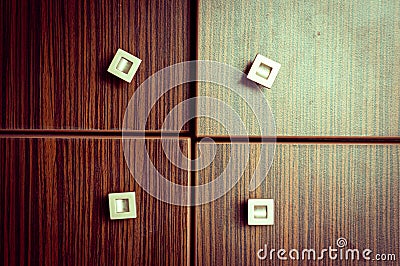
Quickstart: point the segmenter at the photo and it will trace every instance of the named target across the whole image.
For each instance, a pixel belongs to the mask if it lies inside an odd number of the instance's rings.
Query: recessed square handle
[[[265,87],[270,88],[271,88],[276,78],[278,73],[281,66],[282,65],[258,53],[255,59],[247,76],[247,78]]]
[[[248,202],[248,225],[273,225],[274,223],[274,200],[272,199],[249,199]]]
[[[136,218],[137,216],[136,211],[135,192],[126,192],[122,193],[112,193],[108,194],[110,214],[110,218],[111,220],[120,219],[125,219]]]
[[[138,69],[140,64],[142,60],[125,51],[121,49],[118,49],[107,71],[129,83],[132,81],[133,77]]]

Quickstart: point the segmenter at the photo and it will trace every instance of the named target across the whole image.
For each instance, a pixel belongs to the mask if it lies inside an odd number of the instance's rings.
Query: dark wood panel
[[[185,207],[169,205],[154,198],[141,189],[130,174],[125,162],[120,139],[101,139],[79,138],[66,139],[44,138],[1,138],[0,143],[0,180],[1,204],[0,219],[2,223],[0,231],[0,248],[3,265],[164,265],[186,265],[188,261],[189,233],[189,210]],[[128,220],[109,220],[107,193],[136,191],[137,218]],[[188,173],[171,165],[163,154],[160,140],[153,139],[146,141],[150,156],[160,173],[173,182],[187,185]],[[179,144],[184,154],[188,154],[188,140],[182,139]]]
[[[144,0],[124,1],[78,1],[74,0],[12,1],[0,2],[0,32],[3,37],[0,43],[1,81],[0,103],[1,117],[0,127],[10,129],[121,129],[123,116],[128,102],[136,89],[142,82],[157,71],[172,64],[191,59],[192,34],[193,21],[191,15],[194,11],[193,3],[187,0],[148,1]],[[182,85],[165,94],[154,107],[148,121],[146,130],[159,130],[166,115],[176,104],[189,97],[189,85]],[[131,84],[123,81],[107,72],[107,68],[118,48],[122,48],[143,60]],[[178,130],[182,118],[178,117],[174,122]],[[136,112],[142,115],[143,110],[137,107]],[[158,86],[164,86],[162,81]]]
[[[223,197],[209,204],[197,207],[195,211],[196,249],[195,259],[198,265],[255,265],[262,264],[275,265],[288,263],[277,259],[276,251],[280,249],[291,250],[315,249],[319,251],[330,246],[337,249],[336,240],[342,237],[346,239],[348,244],[341,250],[354,249],[364,250],[368,248],[373,251],[371,257],[378,253],[396,254],[396,261],[384,265],[398,265],[400,250],[400,225],[399,221],[400,189],[399,179],[400,171],[400,145],[313,145],[279,144],[276,149],[275,160],[265,181],[255,191],[249,192],[249,180],[256,168],[255,164],[259,156],[259,144],[252,144],[250,164],[238,184]],[[251,198],[271,198],[275,200],[275,226],[247,226],[247,200]],[[230,152],[236,152],[244,157],[242,144],[227,145],[219,144],[216,157],[211,165],[197,175],[196,180],[200,183],[206,183],[215,178],[225,169]],[[258,260],[257,253],[266,244],[268,253],[275,248],[274,260]],[[356,261],[330,260],[326,257],[314,264],[356,265]],[[312,261],[296,261],[288,260],[290,264],[312,264]],[[359,260],[359,265],[367,264],[366,260]],[[383,264],[375,261],[369,264]],[[236,173],[236,167],[232,175]]]
[[[260,88],[267,99],[275,116],[276,121],[277,135],[284,136],[400,136],[400,94],[398,89],[400,85],[400,17],[400,4],[399,0],[377,1],[351,0],[341,1],[300,1],[287,0],[249,1],[241,0],[227,1],[199,0],[198,59],[218,61],[232,66],[246,73],[258,52],[282,64],[274,84],[271,89]],[[198,94],[219,99],[234,107],[241,116],[251,135],[257,135],[256,120],[247,114],[249,110],[238,96],[214,84],[204,83],[199,85]],[[206,118],[198,118],[199,135],[226,135],[224,127]],[[249,90],[249,97],[260,97],[259,93]]]

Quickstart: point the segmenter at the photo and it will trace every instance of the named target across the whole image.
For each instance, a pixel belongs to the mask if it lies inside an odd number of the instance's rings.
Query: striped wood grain
[[[198,50],[198,59],[213,60],[229,64],[247,73],[252,62],[258,52],[282,64],[272,89],[261,89],[268,100],[276,120],[277,134],[281,136],[400,136],[400,74],[400,4],[399,0],[377,1],[354,0],[344,1],[306,1],[284,0],[250,1],[239,0],[229,1],[199,0]],[[201,96],[210,96],[224,101],[240,113],[251,134],[257,135],[255,119],[240,98],[221,87],[211,84],[199,84],[197,93]],[[227,135],[222,126],[207,118],[198,118],[198,134],[203,135]],[[258,93],[249,91],[250,97],[259,97]]]
[[[1,193],[0,214],[1,225],[0,234],[0,257],[4,265],[187,265],[189,253],[189,210],[185,207],[173,206],[159,201],[141,189],[134,180],[125,162],[120,139],[95,139],[79,138],[0,138],[0,189]],[[129,220],[110,220],[107,195],[112,192],[136,191],[137,217]],[[150,138],[146,143],[152,160],[159,171],[173,182],[188,184],[188,173],[171,165],[163,154],[160,140]],[[179,143],[184,154],[188,154],[188,139],[181,139]]]
[[[157,71],[172,64],[191,59],[192,38],[191,34],[193,5],[187,0],[173,0],[153,1],[139,0],[127,1],[52,0],[36,1],[31,0],[15,1],[8,0],[0,2],[0,33],[2,37],[0,44],[1,81],[0,102],[0,129],[87,129],[116,130],[121,129],[126,106],[133,93],[142,82]],[[154,107],[146,127],[147,130],[159,130],[166,115],[178,103],[189,97],[189,85],[182,85],[165,94]],[[123,81],[107,72],[107,68],[118,48],[122,48],[143,60],[131,84]],[[182,118],[177,117],[173,124],[178,132]],[[143,115],[144,110],[137,106],[136,113]],[[162,80],[157,86],[163,87]],[[186,125],[183,130],[189,130]]]
[[[396,265],[400,255],[400,223],[399,219],[400,191],[399,177],[400,173],[400,145],[314,145],[278,144],[275,154],[275,160],[265,181],[253,192],[249,192],[248,182],[255,169],[255,162],[259,155],[259,144],[251,144],[251,162],[238,184],[223,197],[207,205],[196,207],[195,214],[196,234],[195,238],[196,250],[195,259],[198,265],[278,265],[297,264],[310,265],[311,261],[279,261],[275,252],[273,261],[257,259],[257,251],[267,244],[268,252],[272,249],[300,249],[313,248],[318,251],[329,246],[336,248],[336,240],[341,237],[346,238],[348,243],[346,248],[363,250],[369,247],[373,252],[371,257],[377,253],[396,253],[396,262],[384,265]],[[270,198],[275,200],[275,226],[247,226],[247,200],[251,198]],[[210,166],[196,176],[197,183],[206,183],[215,178],[224,170],[230,153],[238,153],[243,155],[243,145],[235,144],[231,146],[219,143],[216,158]],[[355,261],[335,260],[331,261],[326,257],[314,265],[356,265]],[[382,265],[382,262],[371,262],[370,265]],[[358,265],[366,265],[366,261],[361,260]]]

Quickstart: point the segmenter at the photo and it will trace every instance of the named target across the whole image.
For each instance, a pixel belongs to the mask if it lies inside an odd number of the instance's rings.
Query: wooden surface
[[[400,145],[348,145],[278,144],[273,165],[264,183],[253,192],[249,192],[249,180],[255,169],[255,162],[259,155],[259,144],[252,144],[250,154],[252,159],[244,175],[237,185],[223,197],[209,204],[195,208],[196,239],[195,258],[197,265],[259,265],[278,265],[280,261],[261,261],[257,259],[257,251],[267,244],[269,249],[312,249],[321,250],[329,246],[336,247],[336,240],[341,237],[347,238],[347,248],[363,250],[369,248],[375,253],[395,253],[398,261],[400,252],[399,212],[400,198]],[[275,226],[247,226],[247,202],[248,198],[271,198],[275,200]],[[244,155],[242,144],[219,144],[216,158],[210,166],[198,174],[195,180],[199,183],[206,183],[218,176],[226,166],[229,154],[234,152]],[[346,261],[331,261],[336,265],[344,265]],[[325,258],[319,265],[331,263]],[[365,265],[366,261],[360,261],[359,265]],[[292,264],[298,265],[298,260]],[[388,263],[384,265],[398,265]]]
[[[284,136],[400,136],[400,95],[399,91],[400,79],[400,2],[396,0],[380,1],[301,1],[287,0],[247,1],[237,0],[231,1],[199,0],[198,47],[198,59],[213,60],[225,63],[247,73],[257,52],[282,64],[272,89],[263,89],[263,93],[268,100],[276,119],[277,135]],[[243,114],[243,120],[251,133],[257,135],[254,118],[248,115],[242,99],[219,86],[205,83],[198,85],[198,95],[209,96],[223,101]],[[206,118],[198,118],[198,134],[203,135],[226,135],[223,127]],[[259,97],[259,93],[253,92],[253,97]]]
[[[190,209],[162,203],[143,190],[134,180],[125,163],[119,133],[128,101],[141,83],[159,70],[172,64],[197,58],[223,62],[246,72],[257,52],[283,64],[272,90],[249,90],[247,96],[256,98],[263,94],[268,100],[276,119],[278,136],[318,136],[336,136],[400,136],[399,86],[400,82],[400,3],[394,0],[384,1],[260,1],[170,0],[154,1],[136,0],[128,1],[24,0],[19,1],[0,1],[0,32],[3,38],[0,44],[0,130],[11,130],[0,137],[0,221],[0,253],[5,265],[31,264],[68,265],[175,265],[196,264],[257,265],[256,253],[265,243],[277,248],[321,248],[335,244],[337,237],[346,237],[351,248],[370,248],[376,252],[400,254],[399,217],[399,145],[311,145],[279,144],[272,169],[266,181],[253,193],[248,192],[248,181],[258,154],[258,144],[252,144],[251,164],[241,181],[225,196],[212,203]],[[194,86],[186,84],[163,95],[149,116],[145,133],[159,130],[168,112],[180,102],[194,95]],[[110,221],[108,211],[107,193],[129,190],[136,192],[138,219],[126,221]],[[246,200],[250,198],[274,198],[276,202],[276,225],[271,227],[248,227],[246,219]],[[197,94],[222,99],[238,111],[251,134],[259,135],[249,108],[238,97],[215,85],[198,83]],[[144,60],[130,85],[106,72],[117,48],[121,48]],[[159,139],[150,139],[148,143],[157,170],[172,181],[184,185],[188,185],[188,173],[174,166],[163,156]],[[230,149],[221,143],[211,167],[200,172],[193,181],[204,184],[217,177],[226,165]],[[196,128],[193,123],[183,126],[184,135],[194,137],[193,132],[203,136],[226,136],[223,126],[206,118],[198,118]],[[181,139],[181,149],[191,158],[190,144],[200,139]],[[183,110],[180,117],[173,119],[172,128],[178,132],[188,110]],[[146,96],[151,96],[165,87],[165,81],[155,82]],[[130,115],[143,115],[143,106],[138,104]],[[231,151],[243,153],[239,145]],[[142,103],[149,102],[150,97],[143,97]]]
[[[2,37],[0,44],[0,72],[1,88],[0,95],[1,129],[103,129],[112,130],[121,129],[125,109],[129,100],[139,85],[150,76],[163,68],[173,64],[191,59],[191,53],[194,48],[192,29],[194,22],[191,18],[194,6],[187,0],[148,1],[144,0],[122,1],[79,1],[71,0],[65,1],[55,0],[33,1],[0,1],[0,33]],[[155,106],[150,115],[146,130],[159,130],[166,115],[178,102],[189,97],[189,85],[182,85],[165,94]],[[108,66],[118,48],[122,48],[143,60],[131,84],[123,81],[107,72]],[[177,117],[173,122],[179,132],[181,118]],[[139,106],[135,111],[143,113]],[[162,81],[158,86],[163,87]]]
[[[188,261],[189,238],[189,213],[187,208],[169,205],[154,198],[138,186],[125,163],[120,139],[64,138],[0,138],[0,186],[1,190],[0,217],[1,222],[0,237],[0,256],[3,261],[2,265],[186,265]],[[108,193],[136,191],[137,219],[114,221],[109,220]],[[188,173],[171,165],[163,155],[160,140],[152,139],[146,142],[151,158],[159,171],[173,182],[188,184]],[[179,143],[184,154],[188,154],[188,139],[182,139]]]

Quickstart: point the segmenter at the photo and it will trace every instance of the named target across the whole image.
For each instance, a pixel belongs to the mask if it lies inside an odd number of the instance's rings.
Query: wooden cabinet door
[[[248,90],[248,97],[256,98],[263,94],[268,101],[276,120],[276,131],[278,136],[400,136],[400,111],[399,107],[400,67],[400,2],[396,0],[380,1],[295,1],[289,0],[249,1],[237,0],[224,2],[207,0],[199,0],[198,59],[218,61],[227,64],[247,73],[255,56],[259,53],[282,64],[272,89]],[[240,114],[251,135],[258,135],[255,118],[248,115],[250,109],[239,96],[223,87],[208,82],[198,85],[198,96],[208,96],[225,102]],[[203,135],[226,135],[223,126],[210,119],[198,118],[198,134]],[[237,76],[238,83],[247,77]],[[206,105],[200,108],[210,108]]]
[[[250,155],[251,160],[238,184],[224,196],[211,203],[196,208],[195,213],[196,234],[195,239],[195,260],[198,265],[327,265],[380,265],[383,262],[374,259],[385,258],[388,265],[397,265],[400,254],[400,223],[399,219],[400,191],[399,177],[400,173],[400,145],[345,145],[277,144],[275,158],[266,180],[255,191],[249,192],[249,181],[255,170],[260,148],[259,144],[251,144]],[[210,166],[197,174],[196,179],[199,184],[207,183],[218,178],[228,162],[230,153],[240,153],[243,157],[243,144],[218,144],[215,160]],[[261,198],[274,199],[274,225],[262,226],[248,226],[247,221],[247,200],[253,198]],[[305,249],[314,249],[317,253],[317,260],[291,260],[288,253],[292,248],[301,252]],[[319,260],[323,248],[337,248],[338,259],[330,259],[327,254]],[[347,250],[359,249],[360,261],[350,260],[352,255]],[[370,262],[361,258],[361,252],[370,248]],[[277,258],[278,249],[283,249],[287,252],[280,256],[287,257],[287,261]],[[256,255],[261,249],[265,249],[260,254],[261,259]],[[344,260],[339,259],[342,251]],[[270,259],[271,249],[275,251]],[[338,243],[344,246],[338,249]],[[349,260],[345,260],[347,252]],[[307,259],[309,253],[304,253]]]
[[[7,0],[0,3],[0,33],[3,37],[0,43],[0,60],[1,64],[0,79],[2,81],[0,95],[1,129],[24,129],[121,130],[125,110],[132,95],[143,81],[158,71],[170,65],[192,59],[192,30],[193,24],[192,13],[196,11],[192,3],[187,0],[143,1],[145,0],[109,1],[46,0],[42,1],[25,0],[21,1],[11,1]],[[146,129],[154,131],[160,129],[166,115],[178,103],[189,97],[189,85],[183,85],[171,90],[160,98],[149,115]],[[127,83],[107,72],[108,67],[118,47],[140,58],[142,62],[131,83]],[[176,117],[174,125],[179,132],[183,117]],[[136,107],[136,112],[143,113],[142,107]],[[155,85],[163,87],[163,80]],[[157,86],[147,93],[155,93]],[[182,130],[189,130],[186,125]]]
[[[175,206],[162,202],[151,196],[136,183],[125,162],[121,139],[109,138],[94,139],[89,137],[75,138],[48,138],[0,138],[0,189],[2,194],[0,217],[2,224],[0,231],[0,238],[2,265],[147,265],[187,265],[189,257],[189,211],[187,207]],[[157,139],[147,139],[146,144],[152,161],[160,173],[172,182],[187,185],[189,173],[170,164],[163,154],[161,141]],[[109,220],[108,193],[136,191],[137,218],[125,220]],[[180,139],[179,144],[183,154],[188,154],[188,139]]]

